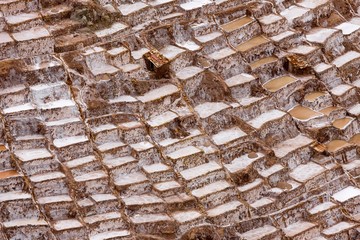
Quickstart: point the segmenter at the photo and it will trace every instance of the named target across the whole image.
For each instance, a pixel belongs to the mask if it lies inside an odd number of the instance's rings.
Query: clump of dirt
[[[332,12],[328,18],[321,18],[319,21],[319,25],[323,27],[333,27],[338,25],[344,21],[344,17],[337,13],[338,12]]]
[[[85,70],[81,60],[79,56],[75,53],[77,52],[69,52],[71,53],[67,53],[63,55],[62,54],[62,58],[69,67],[75,70],[81,74],[84,74]]]
[[[249,158],[254,159],[252,158],[257,158],[258,157],[257,153],[253,152],[250,152],[248,155]]]
[[[74,9],[72,13],[70,18],[80,22],[90,29],[91,31],[95,31],[101,29],[110,27],[115,20],[113,15],[110,12],[94,1],[88,0],[71,0],[71,3]]]
[[[292,189],[292,185],[286,182],[278,182],[277,187],[284,190],[290,190]]]
[[[17,60],[12,59],[8,60],[0,61],[0,75],[8,75],[10,71],[12,69],[19,72],[24,69],[26,67],[24,62],[20,60]]]
[[[88,109],[91,110],[105,108],[107,107],[107,101],[102,98],[97,90],[95,85],[90,85],[86,87],[81,94],[82,99],[85,104],[86,104]]]

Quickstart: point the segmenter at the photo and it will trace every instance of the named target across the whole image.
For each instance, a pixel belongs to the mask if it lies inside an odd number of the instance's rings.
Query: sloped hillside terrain
[[[0,0],[0,240],[7,240],[166,240],[170,239],[195,240],[360,240],[360,0],[143,0]]]

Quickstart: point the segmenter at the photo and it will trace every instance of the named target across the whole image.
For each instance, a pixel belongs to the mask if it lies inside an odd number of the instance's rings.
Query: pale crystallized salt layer
[[[356,14],[360,2],[353,0],[244,1],[226,0],[186,0],[182,1],[160,0],[122,2],[118,1],[30,0],[0,0],[0,240],[50,240],[170,239],[323,240],[360,240],[360,98],[359,93],[360,45],[360,19]]]

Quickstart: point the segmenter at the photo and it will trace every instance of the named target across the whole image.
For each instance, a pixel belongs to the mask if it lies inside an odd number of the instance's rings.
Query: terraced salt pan
[[[360,58],[360,53],[355,51],[350,51],[338,57],[334,60],[333,60],[332,64],[336,65],[339,68],[343,66],[349,62],[351,62],[353,60]]]
[[[325,202],[321,204],[320,204],[309,210],[309,213],[312,214],[316,214],[318,213],[334,207],[337,206],[335,203],[331,202]]]
[[[304,7],[295,6],[293,5],[281,12],[280,15],[281,15],[286,18],[289,22],[290,23],[292,23],[294,19],[300,17],[309,12],[309,9],[303,8]]]
[[[285,38],[295,34],[295,32],[288,30],[289,31],[285,31],[275,36],[269,38],[272,40],[276,42],[277,42]]]
[[[233,186],[225,180],[221,180],[221,181],[214,182],[205,186],[192,191],[191,193],[196,197],[200,198],[211,194],[217,192],[224,190]]]
[[[311,162],[310,162],[306,164],[302,164],[296,167],[289,175],[295,180],[299,182],[305,183],[307,181],[322,173],[327,170],[325,168],[315,163]]]
[[[360,189],[356,187],[352,186],[348,186],[348,187],[336,193],[332,196],[332,198],[339,202],[343,203],[353,198],[358,197],[360,196]]]
[[[33,110],[35,109],[35,106],[31,103],[27,103],[25,104],[24,104],[3,109],[3,112],[6,114],[20,112],[24,111]]]
[[[313,140],[303,135],[299,135],[294,138],[290,139],[280,143],[273,148],[274,151],[276,156],[281,158],[282,157],[286,156],[289,153],[297,149],[308,145],[312,143],[314,141]]]
[[[344,22],[334,28],[341,30],[344,35],[349,35],[356,31],[360,29],[360,26],[349,22]]]
[[[196,0],[188,2],[181,4],[180,3],[180,7],[186,11],[187,11],[203,7],[204,6],[212,3],[212,1],[210,0]]]
[[[282,76],[270,80],[263,84],[263,87],[267,90],[271,92],[275,92],[282,88],[283,88],[292,83],[296,81],[297,81],[297,79],[291,76]]]
[[[119,6],[118,8],[121,13],[123,16],[127,16],[133,13],[150,6],[142,2],[136,2],[132,4],[124,4]]]
[[[191,66],[183,69],[176,73],[177,78],[182,79],[180,80],[185,80],[198,74],[204,71],[203,69],[195,66]]]
[[[245,52],[258,46],[267,43],[271,41],[265,37],[261,35],[259,36],[257,36],[243,43],[236,47],[237,50],[241,52]]]
[[[283,19],[281,16],[274,14],[270,14],[259,18],[259,21],[263,24],[270,24],[274,23]]]
[[[337,119],[331,124],[335,127],[339,129],[344,129],[351,124],[351,123],[354,119],[350,117],[346,117],[341,119]]]
[[[306,38],[308,41],[316,43],[325,43],[325,41],[335,33],[339,30],[337,30],[329,28],[313,28],[307,33]]]
[[[312,109],[302,106],[298,105],[288,111],[290,115],[298,120],[303,121],[308,121],[308,120],[323,116],[323,114],[312,110]]]
[[[45,220],[36,218],[30,218],[32,219],[27,218],[25,219],[16,219],[11,221],[5,222],[3,222],[4,227],[9,228],[25,226],[48,226],[48,224]]]
[[[190,180],[210,172],[222,169],[222,167],[218,164],[215,162],[208,162],[210,163],[203,164],[196,167],[185,170],[180,173],[183,177],[184,179],[189,180]]]
[[[315,224],[309,222],[299,221],[301,222],[294,223],[290,225],[283,229],[283,231],[287,237],[294,237],[300,233],[301,233],[307,230],[316,226]]]
[[[234,159],[230,164],[225,164],[224,166],[229,172],[234,173],[239,171],[245,169],[260,158],[264,156],[262,153],[257,153],[257,156],[254,158],[249,157],[249,155],[244,155]]]
[[[88,141],[88,137],[84,135],[80,136],[73,136],[60,139],[55,139],[53,142],[54,146],[58,148],[60,148],[75,144],[80,143],[82,143]]]
[[[164,214],[154,214],[138,215],[138,214],[131,217],[132,222],[133,222],[136,224],[147,223],[152,222],[167,221],[171,221],[171,219],[168,215]]]
[[[247,134],[237,127],[233,127],[235,128],[228,129],[220,132],[212,136],[212,138],[216,145],[222,145],[232,141],[239,138],[246,136]]]
[[[216,38],[221,36],[222,34],[221,32],[217,31],[204,35],[195,37],[196,40],[202,43],[205,43],[210,41]]]
[[[323,233],[327,235],[331,235],[344,231],[348,229],[354,228],[355,224],[347,222],[340,222],[324,230]]]
[[[42,27],[35,27],[28,30],[26,30],[19,32],[13,33],[12,35],[16,41],[20,41],[18,42],[24,41],[28,41],[30,40],[43,38],[51,36],[49,32],[46,28]]]
[[[190,211],[179,212],[175,213],[172,215],[176,221],[180,222],[181,223],[189,222],[190,221],[198,218],[201,217],[201,213],[198,213],[200,212],[190,210]]]
[[[232,49],[227,47],[225,48],[224,48],[220,50],[214,52],[209,55],[210,58],[214,60],[219,60],[232,55],[235,53],[237,53]]]
[[[13,170],[2,170],[4,171],[0,171],[0,179],[3,179],[16,176],[20,176],[20,175],[17,171]]]
[[[309,93],[304,96],[304,100],[311,102],[313,102],[318,98],[322,96],[325,96],[326,94],[326,92],[318,92],[317,91]]]
[[[327,145],[327,150],[330,152],[335,152],[345,147],[350,146],[351,145],[347,142],[343,140],[334,140],[330,141]]]
[[[90,240],[100,240],[113,239],[125,237],[129,236],[132,234],[127,230],[124,230],[120,231],[109,231],[97,234],[96,235],[90,236]]]
[[[329,3],[329,1],[327,0],[303,0],[303,1],[296,3],[299,5],[306,8],[313,9],[314,9],[322,5]]]
[[[246,83],[250,82],[256,79],[255,78],[255,77],[249,74],[244,73],[240,73],[242,74],[236,75],[230,78],[225,80],[225,84],[226,83],[228,87],[231,87]]]
[[[221,25],[221,27],[225,32],[229,32],[228,33],[238,29],[254,21],[254,19],[250,17],[246,16],[238,19],[236,19],[225,24]]]
[[[154,100],[159,99],[163,97],[171,95],[179,91],[179,90],[175,85],[169,84],[156,89],[152,90],[148,92],[142,96],[137,97],[140,101],[144,103],[149,102]]]
[[[173,152],[169,154],[168,155],[169,158],[173,159],[177,159],[188,156],[203,152],[198,148],[193,146],[188,146],[184,148],[182,148]]]
[[[257,129],[260,129],[265,123],[281,118],[286,115],[286,113],[282,111],[275,109],[273,109],[269,111],[262,114],[248,122],[248,124]]]
[[[48,158],[52,157],[52,154],[45,148],[41,148],[37,149],[33,149],[19,150],[15,151],[15,155],[21,159],[21,161],[31,161],[37,159],[41,159]]]
[[[208,102],[201,104],[197,105],[194,109],[199,115],[202,119],[206,118],[214,114],[230,107],[230,106],[222,102]]]
[[[186,51],[186,50],[183,49],[172,45],[169,45],[160,50],[160,53],[168,59],[171,60],[175,59],[178,55]]]
[[[14,42],[13,38],[6,32],[0,32],[0,44]]]
[[[240,206],[243,205],[238,201],[232,201],[218,206],[214,208],[207,211],[208,216],[212,217],[219,216],[219,215],[230,211],[235,210]]]

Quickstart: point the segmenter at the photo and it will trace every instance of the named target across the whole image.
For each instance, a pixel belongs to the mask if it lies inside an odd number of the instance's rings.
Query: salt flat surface
[[[215,52],[210,54],[209,57],[214,60],[219,60],[229,56],[235,53],[236,53],[233,49],[229,48],[223,48],[223,49],[216,51]]]
[[[197,189],[196,189],[191,192],[194,197],[201,198],[207,196],[226,189],[232,187],[232,185],[226,181],[225,180],[221,180],[209,184]]]
[[[328,228],[323,230],[323,233],[327,235],[330,235],[338,233],[343,231],[347,229],[353,228],[355,225],[355,224],[347,222],[340,222]]]
[[[81,136],[73,136],[60,139],[55,139],[53,142],[54,146],[58,148],[60,148],[68,146],[75,144],[83,143],[87,141],[88,141],[88,137],[84,135],[79,135]]]
[[[230,142],[234,140],[238,139],[247,135],[246,133],[242,131],[239,127],[235,127],[233,128],[227,129],[220,132],[212,136],[212,138],[216,145],[222,145]]]
[[[339,68],[343,66],[347,63],[352,61],[353,60],[360,58],[360,53],[355,51],[349,51],[333,60],[332,64],[336,65]]]
[[[24,219],[18,219],[10,221],[4,222],[3,223],[4,227],[9,228],[15,227],[28,226],[47,226],[48,224],[45,220],[36,218],[26,218]]]
[[[38,39],[46,37],[50,37],[50,33],[49,32],[46,28],[42,27],[37,27],[26,30],[19,32],[13,33],[12,36],[13,36],[15,40],[20,42],[23,41],[27,41],[35,39]]]
[[[37,159],[51,158],[52,156],[52,154],[45,148],[40,148],[36,149],[32,149],[20,150],[15,151],[15,155],[22,161],[26,162],[27,161],[31,161]]]
[[[109,28],[103,29],[95,32],[96,36],[100,38],[111,35],[124,30],[128,28],[128,26],[122,23],[115,23]]]
[[[197,212],[199,211],[195,211],[189,210],[191,211],[186,211],[174,213],[172,216],[173,216],[175,220],[181,223],[185,223],[186,222],[191,221],[200,217],[201,217],[201,213]]]
[[[313,142],[313,140],[303,135],[299,135],[294,138],[290,139],[280,143],[274,147],[273,148],[274,151],[276,156],[281,158],[282,157],[286,156],[289,153],[295,150],[304,146],[308,145]]]
[[[311,42],[318,43],[325,43],[325,41],[335,33],[339,30],[337,30],[329,28],[312,28],[306,35],[306,39]]]
[[[148,5],[142,2],[135,2],[131,4],[124,4],[119,6],[118,8],[120,11],[122,15],[126,16],[138,11],[147,7]]]
[[[325,168],[315,163],[311,162],[310,162],[306,164],[302,164],[298,166],[294,169],[293,168],[292,172],[288,175],[297,181],[304,183],[310,179],[311,179],[317,176],[322,173],[326,170]]]
[[[305,231],[308,229],[312,228],[316,225],[314,224],[309,222],[301,221],[292,224],[283,229],[283,233],[284,232],[286,236],[291,237],[295,237],[296,235]]]
[[[214,162],[208,162],[210,163],[203,164],[196,167],[185,170],[179,173],[187,180],[190,180],[205,174],[214,171],[219,170],[222,168],[218,163]]]
[[[128,236],[132,235],[131,234],[128,230],[122,230],[120,231],[110,231],[99,233],[95,235],[90,236],[90,240],[100,240],[113,239],[120,238]]]
[[[290,23],[296,18],[300,17],[307,13],[310,10],[302,7],[296,6],[293,5],[281,12],[280,11],[280,15],[281,15],[287,19]]]
[[[206,118],[220,111],[230,107],[230,106],[222,102],[205,102],[207,103],[200,104],[195,107],[194,110],[199,114],[200,118]]]
[[[138,214],[131,217],[131,219],[135,224],[137,224],[152,222],[167,221],[171,221],[171,218],[166,214],[149,214],[143,215]]]
[[[238,201],[233,201],[222,204],[218,206],[207,211],[208,216],[213,217],[217,216],[224,213],[235,210],[240,206],[243,205]]]
[[[341,30],[344,35],[349,35],[356,31],[360,29],[360,26],[349,22],[344,22],[334,28]]]
[[[178,72],[176,74],[177,78],[182,79],[180,80],[185,80],[190,78],[204,71],[202,70],[204,69],[194,66],[190,66],[182,69]]]
[[[154,100],[159,99],[163,97],[171,95],[179,91],[179,90],[176,86],[171,84],[167,84],[159,88],[152,90],[148,92],[142,96],[139,96],[138,99],[144,103],[149,102]]]
[[[194,0],[192,1],[181,4],[180,3],[180,7],[186,11],[188,11],[194,9],[203,7],[205,5],[210,4],[213,2],[210,0]]]
[[[201,151],[200,149],[194,146],[186,146],[186,147],[179,149],[169,154],[168,155],[169,158],[174,159],[178,159],[183,157],[190,156],[194,154],[200,153]]]
[[[246,232],[240,235],[241,237],[247,240],[256,240],[261,239],[266,236],[276,232],[278,230],[274,227],[269,225],[265,225],[259,228],[256,228]]]
[[[334,194],[332,197],[333,198],[337,201],[343,203],[350,199],[360,196],[360,189],[356,187],[352,186],[349,186],[344,189]]]
[[[248,124],[257,129],[260,129],[265,123],[281,118],[286,115],[286,113],[282,111],[276,110],[278,109],[273,109],[262,114],[248,122]]]

